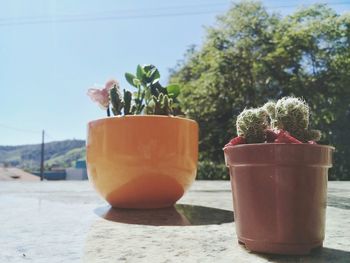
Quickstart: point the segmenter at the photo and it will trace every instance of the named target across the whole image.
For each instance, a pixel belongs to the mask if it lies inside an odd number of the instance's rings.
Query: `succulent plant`
[[[122,96],[119,90],[119,85],[117,81],[113,79],[109,80],[105,85],[105,87],[100,89],[92,88],[89,89],[87,95],[103,109],[107,111],[107,116],[110,116],[110,108],[114,115],[133,115],[142,114],[165,115],[175,115],[182,116],[186,115],[182,112],[180,102],[178,99],[180,92],[180,86],[176,84],[171,84],[165,87],[160,84],[160,74],[157,68],[153,65],[147,64],[149,65],[137,65],[136,75],[129,73],[125,73],[125,77],[128,83],[138,90],[132,93],[124,89]]]
[[[265,132],[269,125],[268,120],[268,115],[267,111],[263,108],[258,108],[256,109],[246,109],[238,115],[236,123],[237,131],[238,136],[244,137],[247,143],[263,143],[266,139],[266,134]]]
[[[123,90],[124,94],[124,114],[127,115],[133,114],[132,109],[131,102],[132,104],[132,93],[130,91],[126,91],[125,89]]]
[[[171,98],[168,97],[168,95],[163,95],[161,92],[158,97],[158,99],[156,96],[152,96],[152,102],[149,103],[146,108],[146,112],[147,114],[162,115],[171,115],[172,113],[172,106],[173,102]]]
[[[153,65],[138,65],[137,67],[136,74],[134,75],[130,73],[125,73],[125,77],[129,84],[136,88],[138,90],[134,94],[134,104],[136,109],[134,114],[140,114],[145,113],[145,114],[168,115],[181,115],[183,114],[179,105],[178,96],[180,92],[180,88],[177,84],[173,84],[163,87],[160,83],[160,74],[157,68]]]
[[[112,111],[114,115],[121,115],[121,111],[124,106],[124,102],[123,102],[119,89],[120,88],[116,85],[114,85],[109,91],[110,100],[112,107]]]
[[[271,120],[275,125],[276,128],[281,129],[287,131],[294,137],[303,142],[306,142],[311,140],[318,141],[321,137],[320,131],[316,130],[309,130],[309,107],[305,101],[299,98],[291,97],[285,97],[279,100],[278,100],[275,106],[275,112],[273,117],[270,113]]]

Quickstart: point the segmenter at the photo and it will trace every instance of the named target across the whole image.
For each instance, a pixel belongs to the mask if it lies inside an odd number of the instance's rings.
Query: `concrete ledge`
[[[257,254],[251,253],[238,244],[232,214],[232,202],[229,181],[197,181],[190,190],[180,201],[177,208],[153,211],[120,211],[112,209],[96,194],[88,182],[78,181],[34,182],[17,182],[9,181],[0,183],[0,262],[132,262],[329,262],[350,262],[350,182],[329,182],[329,197],[327,211],[326,237],[323,248],[306,257],[291,257]]]

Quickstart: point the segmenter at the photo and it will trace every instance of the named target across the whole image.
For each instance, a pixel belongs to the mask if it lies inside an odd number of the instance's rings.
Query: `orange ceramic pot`
[[[121,208],[159,208],[172,206],[180,199],[195,179],[197,167],[198,151],[198,125],[195,121],[183,118],[163,116],[146,115],[148,116],[130,116],[112,117],[93,121],[88,124],[87,153],[87,165],[89,178],[98,192],[114,207]]]
[[[284,144],[266,143],[264,144],[247,144],[224,148],[226,165],[229,166],[233,197],[236,231],[239,242],[244,244],[249,250],[258,252],[282,254],[307,254],[314,248],[322,246],[325,232],[325,216],[327,197],[328,168],[332,166],[332,155],[334,148],[327,146],[304,144]]]

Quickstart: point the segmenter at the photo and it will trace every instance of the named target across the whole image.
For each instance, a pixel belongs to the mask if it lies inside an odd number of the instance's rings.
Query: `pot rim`
[[[117,116],[105,117],[93,120],[88,122],[88,125],[95,123],[102,122],[118,120],[127,119],[125,118],[136,119],[156,119],[154,120],[161,119],[166,119],[164,118],[178,120],[183,121],[187,121],[195,124],[198,125],[198,123],[194,120],[187,118],[180,117],[176,116],[156,115],[119,115]]]
[[[239,148],[245,147],[252,148],[264,146],[265,148],[267,145],[271,145],[271,147],[277,146],[288,147],[311,147],[326,148],[330,149],[334,151],[335,149],[335,147],[330,145],[323,145],[315,144],[301,143],[303,144],[295,143],[253,143],[251,144],[242,144],[231,146],[226,146],[222,149],[225,151],[226,149]]]
[[[275,167],[284,166],[307,166],[328,168],[332,167],[332,155],[335,149],[333,146],[308,144],[270,143],[261,143],[259,144],[243,144],[224,148],[225,161],[226,167],[237,166],[277,166]]]

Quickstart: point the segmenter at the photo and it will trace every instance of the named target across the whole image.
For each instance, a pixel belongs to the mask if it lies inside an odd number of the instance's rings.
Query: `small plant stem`
[[[141,114],[143,109],[142,104],[143,106],[143,102],[145,95],[145,90],[143,90],[141,94],[140,107],[139,113]]]
[[[138,102],[137,104],[137,108],[136,112],[138,115],[140,110],[141,104],[140,97],[141,91],[141,87],[142,86],[138,85],[137,101]]]

